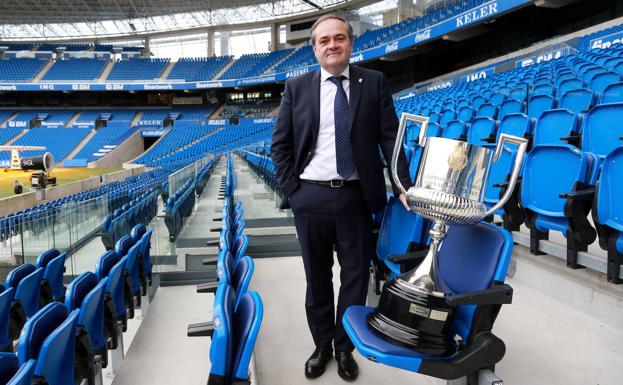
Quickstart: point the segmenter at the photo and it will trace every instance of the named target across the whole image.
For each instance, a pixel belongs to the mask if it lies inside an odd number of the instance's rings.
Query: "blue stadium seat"
[[[10,287],[6,288],[0,284],[0,351],[4,352],[8,351],[12,351],[13,347],[12,344],[13,340],[9,336],[9,331],[11,315],[11,307],[15,290],[15,289]]]
[[[497,118],[498,110],[498,109],[495,105],[488,103],[486,103],[481,105],[477,112],[476,117],[478,118],[483,117],[487,117],[495,119]]]
[[[621,76],[619,74],[612,72],[601,72],[592,78],[590,85],[591,90],[596,93],[602,93],[606,87],[610,85],[618,82],[621,80]]]
[[[11,353],[4,352],[0,352],[0,384],[7,384],[10,379],[15,375],[19,368],[19,361],[16,355]],[[30,381],[28,384],[30,385]]]
[[[252,291],[244,294],[239,300],[234,314],[233,327],[233,353],[231,371],[232,384],[245,383],[249,383],[249,366],[250,360],[263,318],[263,304],[261,299],[257,292]]]
[[[567,241],[567,266],[571,268],[581,268],[577,261],[577,252],[587,250],[587,246],[595,240],[597,234],[587,219],[587,215],[591,209],[598,164],[594,156],[569,145],[539,145],[532,149],[526,159],[521,188],[521,203],[527,214],[526,224],[530,229],[530,249],[533,254],[542,254],[539,247],[539,240],[548,239],[550,229],[564,234]]]
[[[538,119],[544,111],[554,109],[556,106],[556,100],[554,97],[547,95],[537,95],[530,98],[528,105],[528,115],[533,118]]]
[[[467,138],[467,142],[471,144],[481,145],[494,142],[497,135],[498,124],[496,120],[492,118],[488,117],[483,117],[474,119],[468,131]]]
[[[542,144],[562,144],[566,143],[579,146],[580,142],[580,138],[581,120],[580,116],[567,109],[546,110],[536,122],[535,126],[533,142],[534,146]]]
[[[623,125],[615,124],[611,122],[620,122],[623,118],[623,103],[612,103],[610,104],[604,104],[596,106],[588,112],[585,118],[582,134],[582,149],[596,155],[601,159],[605,158],[611,151],[623,144],[620,138],[623,137]]]
[[[62,253],[56,249],[51,249],[39,255],[36,264],[37,268],[43,268],[44,272],[42,284],[43,286],[40,301],[40,307],[42,307],[48,303],[55,301],[64,302],[65,292],[65,287],[63,283],[63,275],[65,271],[65,262],[67,254],[66,253]]]
[[[84,272],[68,285],[65,305],[69,311],[79,309],[79,315],[77,320],[76,341],[76,347],[75,351],[76,357],[74,369],[75,379],[78,384],[83,379],[93,380],[94,376],[93,370],[95,355],[103,362],[103,367],[107,366],[107,357],[106,338],[104,334],[104,289],[108,281],[106,277],[99,281],[96,275],[91,272]]]
[[[458,120],[454,120],[447,123],[443,131],[442,137],[451,139],[460,140],[465,140],[466,136],[466,132],[468,127],[468,125],[463,122]]]
[[[502,120],[508,115],[512,113],[525,113],[525,104],[523,101],[508,99],[501,104],[498,114],[498,120]]]
[[[33,378],[49,384],[68,385],[73,385],[75,337],[78,313],[77,309],[68,314],[66,307],[59,303],[50,303],[43,308],[30,318],[24,326],[24,330],[20,338],[18,357],[21,363],[25,363],[32,359],[36,360]]]
[[[623,82],[616,82],[618,83],[613,83],[607,86],[603,91],[600,97],[599,104],[613,103],[619,103],[623,102]]]
[[[460,336],[465,346],[455,354],[450,356],[431,356],[387,342],[372,332],[367,324],[367,317],[374,309],[370,307],[360,306],[353,306],[347,309],[342,320],[345,329],[359,353],[371,361],[448,380],[468,376],[477,376],[478,371],[493,366],[503,358],[505,350],[504,342],[490,332],[502,304],[510,303],[512,298],[512,287],[503,284],[512,253],[513,241],[509,232],[490,224],[482,223],[476,226],[462,227],[450,227],[440,251],[438,274],[438,280],[443,291],[448,293],[446,302],[457,305],[451,329],[451,334]],[[509,295],[503,300],[496,299],[490,293],[503,288]],[[480,296],[477,302],[471,295]]]
[[[602,249],[607,250],[607,280],[612,283],[617,284],[623,283],[623,279],[621,279],[621,266],[623,263],[623,204],[621,203],[623,174],[623,147],[618,147],[605,157],[599,180],[596,187],[595,202],[593,209],[593,215],[599,237],[599,243]]]
[[[9,328],[9,338],[13,340],[17,339],[22,328],[27,319],[37,312],[39,308],[39,302],[42,278],[44,271],[42,268],[37,268],[30,264],[23,264],[12,270],[8,275],[6,281],[6,286],[15,289],[15,293],[11,307],[11,320]]]
[[[594,93],[588,89],[583,88],[579,89],[575,89],[567,91],[563,94],[560,100],[559,104],[559,108],[568,109],[576,113],[584,113],[588,111],[595,105],[596,101],[596,97]]]
[[[25,363],[21,365],[13,377],[9,379],[6,385],[32,385],[32,380],[36,364],[36,359],[30,359]]]

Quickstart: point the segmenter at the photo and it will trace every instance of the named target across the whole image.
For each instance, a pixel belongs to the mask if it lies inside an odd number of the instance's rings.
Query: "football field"
[[[103,175],[121,170],[120,168],[54,168],[51,175],[57,177],[57,185],[62,185],[95,176]],[[33,172],[26,172],[19,170],[13,170],[5,169],[0,171],[0,198],[2,198],[15,195],[13,188],[14,180],[18,180],[30,188],[30,176]],[[24,192],[28,192],[28,189],[24,189]]]

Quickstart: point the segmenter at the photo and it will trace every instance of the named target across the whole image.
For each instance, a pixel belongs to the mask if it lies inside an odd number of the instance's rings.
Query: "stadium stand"
[[[0,60],[0,81],[31,81],[40,71],[46,65],[47,61],[34,58],[18,58],[14,59],[8,59]]]
[[[242,56],[220,76],[220,79],[228,79],[250,77],[260,75],[269,68],[273,66],[277,62],[281,60],[293,51],[290,49],[286,49],[264,54],[247,54]]]
[[[42,80],[45,81],[81,80],[88,81],[92,81],[98,79],[106,65],[107,61],[100,59],[93,59],[81,58],[79,59],[56,60],[54,64],[47,73],[43,76]]]
[[[169,64],[169,59],[157,59],[135,58],[124,60],[116,62],[107,78],[108,81],[123,80],[158,80],[165,68]]]
[[[182,58],[176,62],[171,72],[166,79],[170,80],[180,80],[191,81],[208,80],[213,79],[218,72],[232,60],[232,56],[217,56],[219,57],[203,58]]]

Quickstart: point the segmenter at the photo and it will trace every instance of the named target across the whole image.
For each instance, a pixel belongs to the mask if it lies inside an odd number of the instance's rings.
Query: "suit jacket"
[[[384,75],[380,72],[357,67],[350,65],[350,93],[349,97],[350,119],[350,136],[353,152],[353,158],[359,175],[361,187],[368,206],[373,213],[380,212],[384,207],[387,201],[383,164],[379,151],[379,146],[389,165],[391,159],[396,137],[398,122],[391,95]],[[288,208],[288,197],[299,187],[300,181],[299,176],[311,160],[314,153],[319,129],[320,113],[320,69],[286,80],[285,88],[272,136],[271,157],[275,165],[277,178],[285,197],[281,204],[280,208]],[[398,163],[398,175],[403,186],[407,189],[411,184],[406,158],[402,150]],[[394,185],[394,193],[398,192]]]

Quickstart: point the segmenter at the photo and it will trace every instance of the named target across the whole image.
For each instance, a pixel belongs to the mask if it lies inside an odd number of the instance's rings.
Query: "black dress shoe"
[[[351,352],[336,352],[335,356],[338,366],[338,375],[343,379],[347,381],[353,381],[357,378],[358,374],[358,366]]]
[[[327,363],[331,360],[332,356],[332,350],[330,347],[328,348],[317,347],[305,364],[305,376],[310,379],[319,377],[324,373]]]

